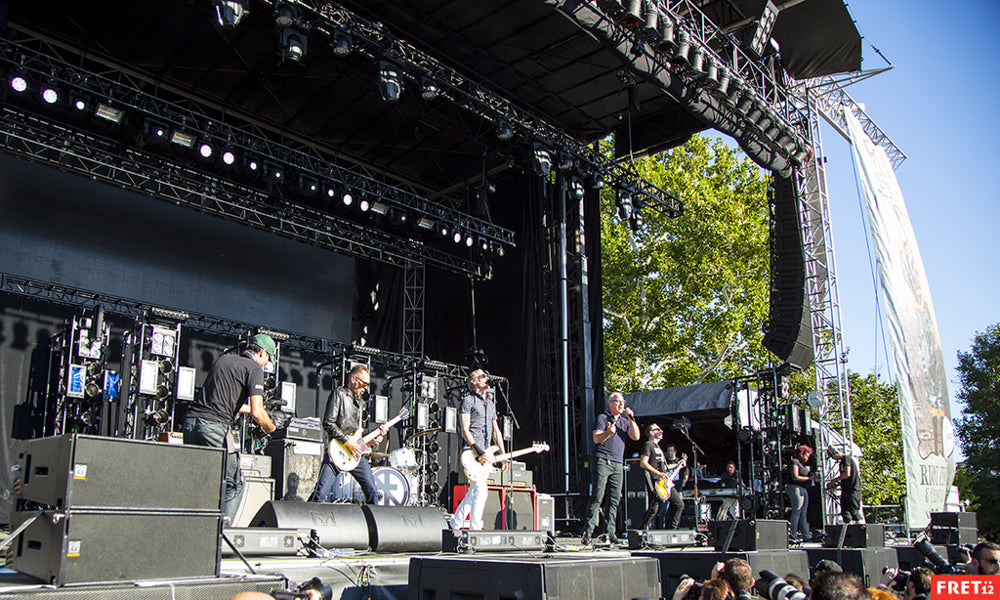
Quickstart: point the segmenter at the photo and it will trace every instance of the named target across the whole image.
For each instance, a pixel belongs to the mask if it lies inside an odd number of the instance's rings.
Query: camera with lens
[[[773,571],[763,570],[759,572],[759,578],[754,585],[760,595],[771,600],[807,600],[807,596]]]
[[[332,600],[332,588],[323,584],[319,578],[315,577],[298,586],[294,592],[273,590],[269,593],[277,600],[310,600],[311,596],[308,592],[312,590],[318,591],[323,600]]]
[[[964,568],[952,564],[940,554],[926,538],[920,538],[912,546],[920,552],[927,562],[929,562],[935,574],[943,575],[952,574],[964,574]]]
[[[679,578],[679,584],[687,580],[693,581],[683,598],[677,599],[678,600],[697,600],[700,596],[704,582],[687,574],[682,574]]]
[[[891,567],[884,567],[882,574],[892,576],[891,586],[893,590],[900,592],[905,591],[906,585],[908,580],[912,572]]]

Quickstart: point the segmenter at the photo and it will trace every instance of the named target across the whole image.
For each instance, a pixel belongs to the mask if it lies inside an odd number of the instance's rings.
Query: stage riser
[[[267,593],[273,590],[285,590],[285,582],[282,577],[270,576],[261,576],[250,580],[224,578],[195,581],[180,581],[159,582],[148,587],[138,587],[132,584],[122,585],[90,585],[83,587],[64,587],[57,590],[47,589],[39,589],[4,592],[4,598],[11,600],[228,600],[238,593],[248,591]]]
[[[892,548],[859,548],[853,549],[806,548],[810,565],[815,565],[821,560],[831,560],[839,564],[845,571],[857,574],[862,578],[866,586],[873,587],[880,582],[883,569],[887,567],[896,567],[898,563],[896,551]]]
[[[659,593],[660,597],[671,598],[682,575],[689,575],[700,580],[710,580],[712,568],[716,562],[724,562],[731,558],[741,558],[748,561],[755,575],[765,569],[775,572],[782,576],[789,573],[796,573],[808,581],[810,560],[805,551],[797,550],[766,550],[743,552],[707,552],[673,551],[633,551],[632,556],[658,559],[662,588]]]
[[[657,598],[660,594],[658,560],[635,558],[594,559],[561,557],[540,560],[517,558],[488,560],[477,558],[435,558],[415,557],[410,561],[408,600],[448,600],[454,598],[530,598],[534,600],[606,600],[610,598]]]

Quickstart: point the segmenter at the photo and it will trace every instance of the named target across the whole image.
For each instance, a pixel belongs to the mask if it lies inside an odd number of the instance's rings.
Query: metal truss
[[[484,119],[497,123],[504,121],[510,124],[515,134],[529,141],[536,141],[547,145],[552,152],[566,152],[574,158],[576,169],[582,174],[590,176],[600,175],[607,184],[634,189],[633,195],[645,199],[645,205],[672,217],[683,215],[683,203],[679,198],[644,179],[629,165],[610,160],[593,147],[577,140],[561,129],[511,102],[482,82],[474,81],[392,34],[384,24],[363,18],[335,2],[324,0],[296,0],[296,4],[308,10],[319,22],[312,25],[311,32],[324,34],[332,38],[335,32],[349,32],[354,42],[354,51],[374,61],[389,60],[401,68],[399,75],[419,87],[422,77],[431,77],[440,88],[440,95],[462,108]]]
[[[514,246],[514,232],[489,222],[428,200],[400,187],[388,184],[335,164],[316,153],[290,147],[144,92],[124,82],[116,81],[71,65],[48,55],[11,41],[4,41],[0,61],[39,80],[49,80],[61,86],[66,94],[85,94],[115,108],[139,112],[167,126],[193,132],[203,141],[288,168],[357,195],[366,195],[388,205],[404,209],[415,219],[425,218],[444,223],[501,245]]]
[[[404,268],[413,263],[431,264],[452,272],[483,278],[491,277],[491,265],[478,261],[473,261],[439,251],[416,240],[406,239],[279,198],[273,197],[262,191],[208,174],[80,131],[73,130],[6,106],[0,109],[0,148],[12,154],[144,194],[152,195],[187,207],[324,249],[352,256],[366,258]]]
[[[423,265],[413,264],[404,269],[403,327],[403,355],[418,358],[423,356],[424,346],[424,317],[425,295],[425,270]]]

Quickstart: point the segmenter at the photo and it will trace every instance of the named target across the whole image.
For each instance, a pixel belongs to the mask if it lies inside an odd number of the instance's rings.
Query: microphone
[[[495,383],[502,381],[507,381],[507,379],[503,377],[494,375],[487,373],[486,372],[488,382],[492,384]]]

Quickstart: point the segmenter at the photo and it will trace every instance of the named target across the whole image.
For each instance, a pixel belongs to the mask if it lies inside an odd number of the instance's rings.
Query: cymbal
[[[432,428],[425,429],[417,432],[413,434],[407,438],[409,440],[436,432],[440,430],[440,427],[430,427]]]
[[[369,457],[373,460],[378,460],[385,459],[389,457],[388,453],[374,451],[369,454]]]

